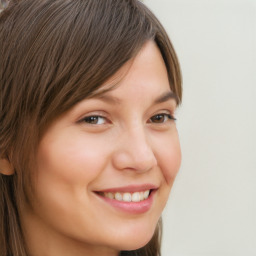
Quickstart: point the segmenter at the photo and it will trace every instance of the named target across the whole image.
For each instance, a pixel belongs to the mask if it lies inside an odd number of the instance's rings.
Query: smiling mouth
[[[144,184],[146,185],[134,186],[129,186],[104,190],[102,191],[94,191],[98,197],[102,199],[106,203],[119,211],[121,211],[130,214],[142,214],[148,212],[151,208],[153,204],[156,193],[159,188],[160,187],[152,185]]]
[[[133,193],[127,192],[98,192],[99,195],[106,198],[119,201],[128,202],[140,202],[145,200],[148,199],[149,196],[152,190],[144,190],[146,191],[134,192]]]

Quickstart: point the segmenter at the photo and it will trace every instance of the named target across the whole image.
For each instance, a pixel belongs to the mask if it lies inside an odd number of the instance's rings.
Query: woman
[[[0,43],[1,47],[0,74],[1,97],[0,160],[0,256],[22,256],[109,255],[160,255],[161,224],[160,217],[180,165],[180,150],[178,136],[174,120],[175,107],[181,102],[181,77],[177,57],[165,31],[153,14],[141,2],[134,0],[22,0],[13,2],[0,15]]]

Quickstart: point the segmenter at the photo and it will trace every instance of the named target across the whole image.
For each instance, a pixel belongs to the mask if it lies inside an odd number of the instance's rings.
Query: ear
[[[9,161],[8,159],[4,158],[0,158],[0,174],[6,175],[10,175],[14,174],[14,169],[12,165]]]

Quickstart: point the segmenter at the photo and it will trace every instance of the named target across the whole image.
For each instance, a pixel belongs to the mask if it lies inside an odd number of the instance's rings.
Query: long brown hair
[[[0,15],[0,152],[0,158],[8,159],[14,168],[15,172],[11,177],[0,174],[0,256],[26,256],[27,254],[19,218],[19,208],[25,201],[29,202],[33,188],[30,184],[38,143],[50,123],[57,117],[82,100],[89,97],[126,62],[135,56],[147,40],[154,40],[160,49],[167,68],[171,90],[176,94],[179,104],[182,95],[180,70],[177,58],[171,43],[165,31],[157,19],[145,5],[137,0],[15,0]],[[149,243],[144,247],[138,250],[119,253],[123,255],[160,256],[161,228],[160,220],[154,235]]]

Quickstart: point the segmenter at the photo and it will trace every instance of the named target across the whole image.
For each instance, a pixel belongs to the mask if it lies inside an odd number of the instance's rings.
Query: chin
[[[155,232],[155,227],[151,227],[153,228],[138,229],[133,231],[128,234],[127,233],[122,235],[123,236],[116,239],[116,240],[118,243],[118,249],[122,251],[130,251],[139,249],[143,247],[147,244],[149,243]]]
[[[131,251],[139,249],[143,247],[149,243],[152,237],[152,236],[148,239],[139,239],[141,240],[130,242],[123,245],[125,246],[120,247],[119,250],[122,251]]]

